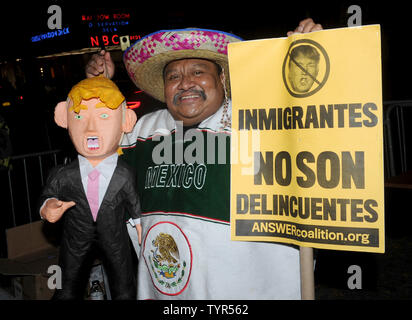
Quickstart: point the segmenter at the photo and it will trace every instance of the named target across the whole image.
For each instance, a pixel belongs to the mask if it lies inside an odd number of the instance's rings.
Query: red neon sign
[[[102,45],[108,46],[109,45],[119,45],[120,43],[119,35],[115,34],[111,35],[102,35],[101,37],[97,36],[91,36],[90,39],[90,43],[92,47],[99,47]],[[131,35],[129,40],[135,40],[140,39],[140,35]]]
[[[139,107],[140,107],[141,103],[140,101],[128,101],[127,103],[127,107],[130,109],[135,109]]]
[[[110,36],[106,35],[102,35],[101,38],[101,39],[97,36],[92,36],[91,35],[90,40],[92,47],[97,46],[106,45],[104,46],[111,45],[118,45],[120,44],[119,40],[119,36],[116,34]],[[100,43],[99,39],[100,40],[102,41]]]
[[[92,15],[82,14],[81,17],[82,21],[94,21],[92,20],[99,21],[103,21],[112,19],[117,20],[121,20],[130,19],[130,13],[113,13],[111,14],[98,14]]]

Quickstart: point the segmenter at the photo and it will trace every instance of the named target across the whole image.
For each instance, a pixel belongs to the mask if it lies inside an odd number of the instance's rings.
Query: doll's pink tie
[[[98,211],[99,207],[99,178],[100,172],[96,169],[93,170],[93,171],[89,173],[88,178],[87,193],[87,197],[94,221],[96,221]]]

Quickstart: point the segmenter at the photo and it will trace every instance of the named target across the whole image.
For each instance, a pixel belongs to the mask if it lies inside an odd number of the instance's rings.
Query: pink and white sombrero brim
[[[228,43],[235,42],[243,40],[235,35],[220,31],[204,29],[180,29],[178,30],[163,30],[150,34],[139,40],[135,43],[124,53],[123,58],[128,74],[135,84],[139,88],[155,98],[163,102],[165,101],[164,94],[163,69],[171,61],[187,58],[201,58],[210,60],[216,62],[224,69],[228,91],[230,93],[227,52]]]

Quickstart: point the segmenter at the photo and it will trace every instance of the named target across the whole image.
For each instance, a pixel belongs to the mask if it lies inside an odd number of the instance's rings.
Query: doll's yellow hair
[[[103,76],[94,77],[85,79],[76,84],[71,90],[68,95],[69,99],[73,102],[73,104],[70,109],[79,114],[81,108],[86,108],[83,106],[81,106],[81,100],[88,100],[94,98],[98,98],[108,107],[112,109],[117,109],[121,105],[125,98],[122,94],[119,89],[114,82],[110,80]]]

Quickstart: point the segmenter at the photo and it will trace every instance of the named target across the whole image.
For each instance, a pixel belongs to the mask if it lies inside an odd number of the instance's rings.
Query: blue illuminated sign
[[[41,41],[47,39],[58,37],[65,35],[70,33],[69,27],[68,27],[61,29],[57,30],[34,36],[31,39],[32,42],[36,42]]]

